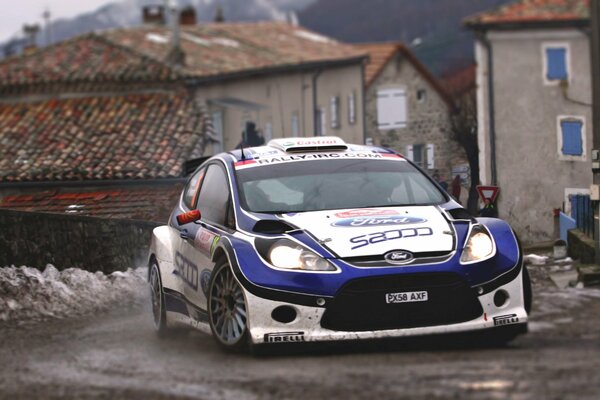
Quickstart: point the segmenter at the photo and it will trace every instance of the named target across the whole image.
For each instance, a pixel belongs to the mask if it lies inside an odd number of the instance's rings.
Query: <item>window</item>
[[[387,89],[383,90],[379,90],[377,94],[377,114],[378,128],[381,130],[386,130],[406,127],[407,123],[407,115],[406,94],[403,89]]]
[[[316,136],[324,136],[326,133],[326,112],[325,108],[319,108],[317,111],[317,122],[316,127],[317,129]]]
[[[272,123],[270,122],[266,122],[268,123],[265,123],[264,133],[263,138],[264,136],[264,142],[267,143],[272,139],[273,134]]]
[[[291,131],[292,137],[298,137],[299,135],[299,118],[297,113],[296,112],[292,114],[291,119]]]
[[[435,165],[434,144],[415,144],[413,145],[408,145],[406,148],[406,152],[405,156],[410,160],[420,167],[424,169],[434,169]]]
[[[200,210],[202,219],[224,226],[227,218],[227,213],[230,194],[228,182],[225,172],[222,167],[216,164],[211,164],[208,168],[198,197],[197,208]]]
[[[559,147],[558,151],[560,160],[574,160],[585,161],[585,121],[583,117],[559,116],[558,119],[558,141]]]
[[[237,178],[240,189],[242,206],[250,211],[269,213],[300,212],[315,210],[412,205],[438,204],[446,201],[444,194],[421,173],[409,163],[400,161],[393,162],[370,159],[339,159],[335,160],[315,160],[308,162],[284,163],[245,169],[237,171]]]
[[[216,111],[211,114],[212,120],[213,130],[212,153],[217,154],[223,151],[223,111]]]
[[[569,79],[569,46],[565,43],[547,43],[543,45],[544,61],[544,80],[546,84],[555,84],[561,81]]]
[[[417,100],[420,104],[421,103],[425,102],[427,93],[426,90],[427,89],[418,89],[416,94]]]
[[[348,97],[348,123],[352,125],[353,124],[355,124],[356,120],[356,116],[355,111],[356,107],[355,100],[355,92],[352,92]]]
[[[201,183],[203,175],[204,177],[205,168],[198,171],[192,176],[188,182],[184,192],[183,199],[182,199],[185,206],[191,209],[195,208],[196,202],[196,195]]]
[[[335,129],[339,128],[340,124],[339,123],[339,106],[340,100],[339,96],[333,96],[330,101],[331,113],[331,128]]]

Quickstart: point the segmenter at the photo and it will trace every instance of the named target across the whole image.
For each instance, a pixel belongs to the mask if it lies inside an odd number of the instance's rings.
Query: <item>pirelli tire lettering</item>
[[[296,332],[283,332],[264,334],[264,341],[267,343],[284,343],[303,342],[305,341],[304,332],[300,331]]]

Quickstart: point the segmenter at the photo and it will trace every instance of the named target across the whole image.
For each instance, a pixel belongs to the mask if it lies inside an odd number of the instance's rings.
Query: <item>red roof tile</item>
[[[457,71],[447,74],[442,77],[442,84],[452,96],[459,96],[467,92],[476,88],[476,64],[472,64],[467,67]]]
[[[359,44],[354,46],[361,50],[368,53],[369,59],[365,69],[365,84],[368,88],[374,82],[390,60],[399,53],[409,61],[414,67],[431,85],[448,105],[449,107],[453,107],[451,98],[440,84],[440,83],[418,59],[410,49],[400,42],[388,42],[386,43],[379,43]]]
[[[180,92],[168,94],[141,94],[122,96],[96,97],[14,104],[0,103],[0,182],[129,179],[146,179],[176,177],[182,175],[182,163],[191,157],[194,151],[201,147],[207,122],[203,114],[186,94]]]
[[[86,83],[172,81],[186,77],[199,79],[259,72],[271,69],[286,69],[314,63],[351,62],[365,55],[352,46],[344,44],[297,26],[280,22],[259,22],[255,23],[223,23],[181,27],[181,47],[185,54],[184,68],[176,68],[166,62],[171,46],[171,31],[168,27],[150,26],[109,30],[99,33],[88,34],[39,50],[28,55],[12,57],[0,62],[0,92],[14,92],[24,86],[57,83]]]
[[[0,63],[0,92],[9,92],[15,87],[27,85],[61,83],[67,82],[81,83],[132,82],[170,81],[177,79],[179,75],[168,66],[136,52],[129,48],[121,46],[95,34],[86,34],[24,55],[8,58]]]
[[[37,191],[30,194],[10,195],[0,199],[0,207],[14,210],[72,214],[77,215],[127,219],[138,219],[165,223],[177,201],[184,184],[178,183],[147,186],[137,186],[87,189],[65,188],[50,190]]]
[[[468,25],[485,25],[513,23],[530,23],[566,21],[577,21],[588,20],[590,15],[589,10],[590,0],[517,0],[491,11],[482,13],[468,18],[464,21]]]

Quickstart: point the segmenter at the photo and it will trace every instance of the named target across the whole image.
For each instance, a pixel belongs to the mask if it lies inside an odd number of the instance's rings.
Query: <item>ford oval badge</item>
[[[387,253],[384,257],[387,262],[394,264],[404,264],[409,262],[413,260],[414,256],[411,252],[402,250],[395,250],[397,251],[392,251]]]

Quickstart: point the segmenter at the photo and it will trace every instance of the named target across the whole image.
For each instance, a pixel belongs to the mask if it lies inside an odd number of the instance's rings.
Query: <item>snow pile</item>
[[[528,264],[535,265],[543,265],[549,260],[549,256],[541,256],[534,254],[528,254],[523,257],[523,260],[526,265]]]
[[[53,266],[48,264],[43,272],[31,267],[8,267],[0,268],[0,321],[17,321],[21,322],[42,320],[49,318],[61,318],[82,315],[105,310],[125,307],[145,302],[149,292],[146,276],[146,268],[130,269],[124,272],[115,272],[107,276],[101,272],[92,273],[84,270],[72,268],[60,272]]]

